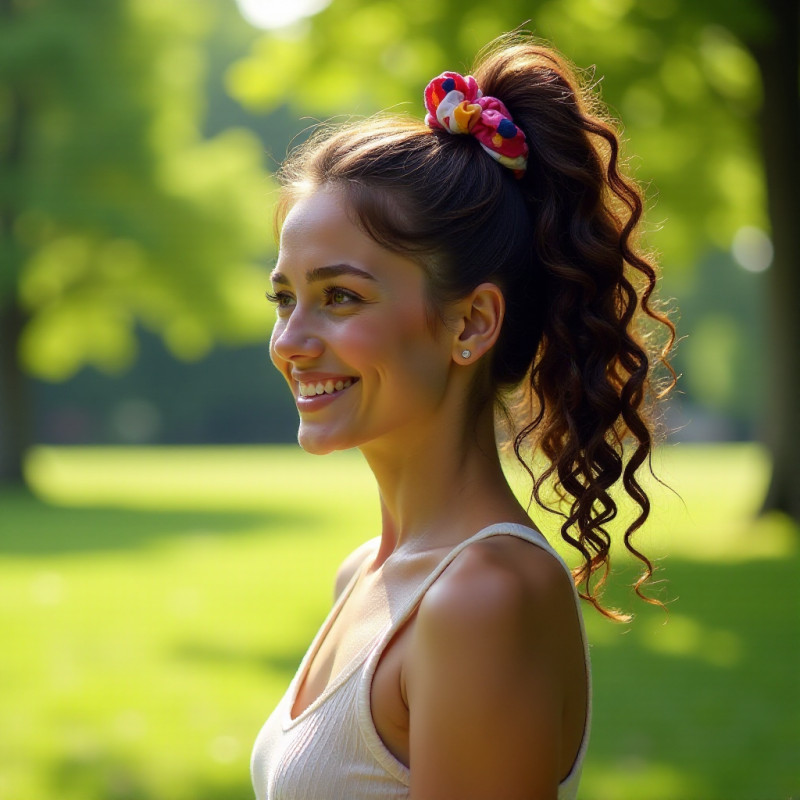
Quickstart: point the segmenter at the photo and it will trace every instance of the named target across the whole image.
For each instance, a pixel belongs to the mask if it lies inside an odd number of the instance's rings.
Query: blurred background
[[[593,621],[598,679],[607,699],[599,702],[597,745],[586,771],[586,798],[784,798],[800,795],[798,695],[800,612],[796,580],[800,509],[798,349],[800,132],[797,5],[771,0],[284,0],[0,0],[0,621],[6,633],[0,660],[0,798],[248,798],[247,758],[251,741],[294,670],[327,605],[334,565],[378,524],[367,475],[347,453],[324,464],[295,451],[295,408],[267,361],[272,314],[263,298],[275,249],[271,221],[277,164],[317,121],[387,109],[422,116],[421,92],[429,79],[447,68],[466,72],[476,52],[496,35],[523,25],[554,44],[581,69],[622,123],[630,169],[646,190],[649,210],[643,237],[663,263],[660,295],[676,312],[680,341],[672,361],[681,378],[665,413],[669,436],[657,459],[682,502],[665,493],[659,530],[647,529],[677,599],[671,624],[647,612],[634,636]],[[325,532],[344,497],[351,498],[347,521]],[[324,485],[311,500],[304,488]]]

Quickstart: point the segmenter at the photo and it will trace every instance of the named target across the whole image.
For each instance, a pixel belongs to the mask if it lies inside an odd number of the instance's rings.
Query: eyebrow
[[[362,278],[373,281],[377,280],[374,276],[367,272],[349,264],[337,264],[327,266],[319,267],[309,270],[306,274],[306,282],[310,284],[316,282],[345,275]],[[284,274],[279,272],[273,272],[270,277],[273,283],[284,285],[290,285],[290,282]]]

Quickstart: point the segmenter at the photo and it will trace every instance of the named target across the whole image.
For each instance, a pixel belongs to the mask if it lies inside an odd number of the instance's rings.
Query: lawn
[[[378,512],[370,476],[355,453],[313,459],[292,447],[162,449],[36,449],[27,464],[31,493],[0,492],[0,800],[250,800],[249,751],[256,733],[284,689],[329,604],[335,565],[359,542],[377,532]],[[782,517],[753,518],[767,479],[767,462],[757,446],[674,447],[657,453],[659,471],[680,497],[654,484],[657,510],[640,540],[659,560],[669,614],[637,602],[623,584],[608,597],[637,614],[630,626],[609,623],[587,608],[595,687],[595,720],[581,794],[583,800],[781,800],[800,797],[800,605],[798,583],[800,532]],[[617,583],[629,583],[634,574],[621,557]],[[542,526],[552,530],[553,521],[539,515]]]

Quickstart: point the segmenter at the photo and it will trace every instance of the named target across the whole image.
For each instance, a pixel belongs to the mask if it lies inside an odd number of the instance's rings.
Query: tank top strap
[[[549,552],[563,567],[572,582],[572,574],[570,569],[557,552],[540,532],[530,527],[521,524],[504,522],[492,524],[482,529],[457,545],[445,556],[412,595],[401,614],[393,620],[392,628],[399,628],[419,604],[424,596],[430,588],[447,568],[466,548],[475,543],[495,536],[508,535],[525,540]]]

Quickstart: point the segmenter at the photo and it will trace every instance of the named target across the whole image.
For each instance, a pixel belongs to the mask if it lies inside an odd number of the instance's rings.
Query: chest
[[[312,648],[304,672],[300,675],[291,713],[293,719],[298,717],[333,685],[339,676],[351,671],[355,662],[361,663],[377,648],[382,648],[370,684],[370,710],[375,728],[388,750],[403,764],[408,764],[408,709],[404,698],[403,671],[413,639],[415,611],[408,601],[415,596],[408,582],[389,584],[381,580],[366,580],[357,585],[346,599],[335,617],[321,632]]]

